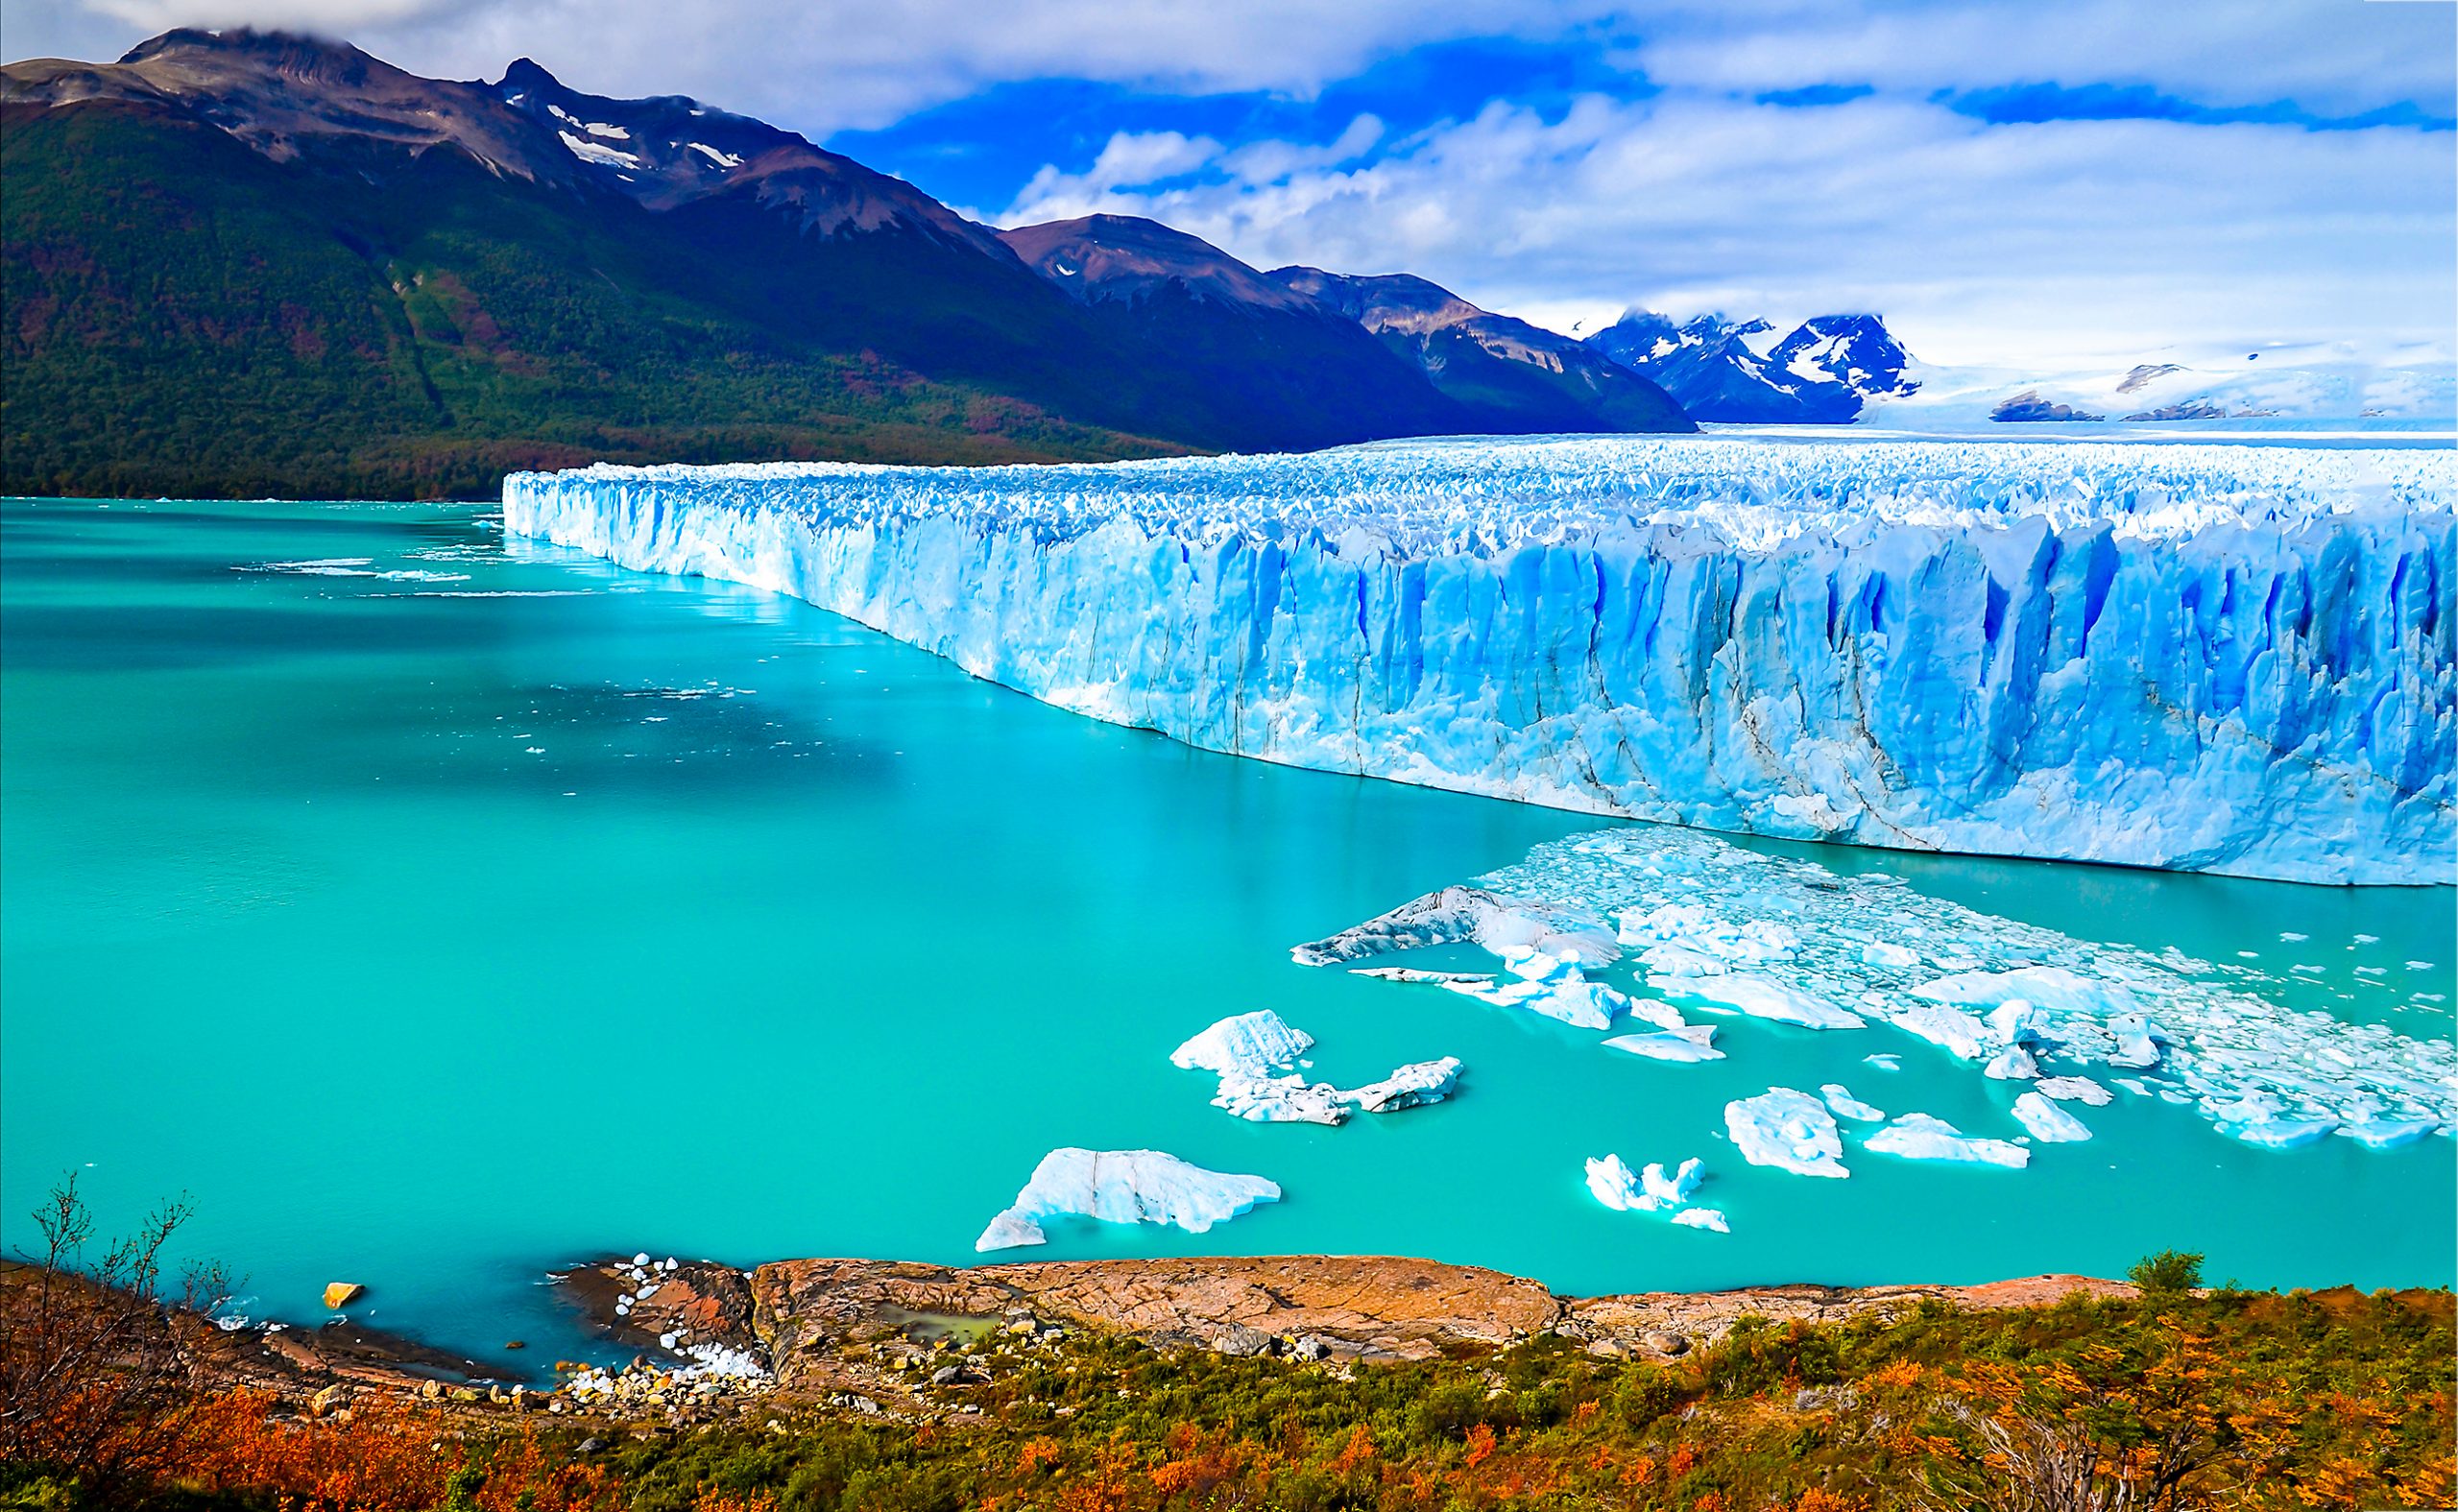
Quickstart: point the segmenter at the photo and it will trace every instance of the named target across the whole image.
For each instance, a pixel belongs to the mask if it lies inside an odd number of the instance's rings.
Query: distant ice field
[[[821,465],[616,468],[513,476],[505,485],[506,527],[642,569],[717,577],[803,597],[1063,708],[1233,754],[1564,807],[1743,833],[1954,852],[2029,855],[2343,884],[2448,882],[2458,852],[2455,455],[2446,449],[2310,438],[2222,444],[1723,436],[1396,442],[1303,455],[974,469]]]

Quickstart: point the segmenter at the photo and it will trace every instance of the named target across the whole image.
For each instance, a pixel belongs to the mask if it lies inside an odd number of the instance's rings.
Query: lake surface
[[[541,1283],[549,1265],[612,1251],[761,1260],[837,1254],[971,1262],[973,1239],[1051,1146],[1148,1147],[1280,1182],[1287,1198],[1206,1234],[1061,1224],[1036,1257],[1313,1252],[1399,1253],[1498,1266],[1576,1293],[1784,1282],[1968,1282],[2057,1270],[2109,1274],[2163,1246],[2206,1251],[2210,1276],[2261,1285],[2450,1284],[2458,1246],[2458,1160],[2447,1138],[2378,1153],[2339,1139],[2289,1153],[2248,1148],[2184,1109],[2134,1098],[2081,1112],[2098,1138],[2042,1149],[2022,1172],[1856,1158],[1851,1181],[1818,1182],[1745,1165],[1721,1130],[1727,1098],[1840,1079],[1866,1098],[2011,1139],[1998,1089],[1893,1030],[1839,1036],[1726,1020],[1723,1063],[1673,1068],[1595,1051],[1592,1035],[1447,994],[1291,965],[1287,948],[1603,824],[1594,817],[1237,760],[1052,710],[805,604],[716,583],[642,575],[501,537],[480,507],[9,501],[0,579],[0,1244],[25,1246],[43,1188],[73,1170],[109,1229],[183,1191],[198,1208],[183,1242],[247,1275],[241,1307],[254,1317],[312,1320],[326,1281],[370,1284],[362,1319],[514,1364],[596,1356]],[[1901,876],[1918,890],[2080,937],[2274,966],[2282,1000],[2427,1039],[2451,1033],[2452,889],[2337,890],[2060,865],[1745,844]],[[1469,1068],[1455,1102],[1331,1128],[1240,1123],[1168,1051],[1216,1018],[1267,1006],[1317,1038],[1313,1074],[1354,1086],[1404,1062],[1458,1054]],[[1615,1150],[1636,1164],[1703,1156],[1729,1236],[1603,1210],[1584,1190],[1582,1160]],[[1893,1076],[1858,1063],[1871,1051],[1906,1052]],[[1411,959],[1490,968],[1471,950]]]

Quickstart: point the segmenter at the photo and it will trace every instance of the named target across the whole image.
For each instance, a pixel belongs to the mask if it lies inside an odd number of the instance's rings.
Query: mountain
[[[1876,315],[1819,316],[1780,336],[1770,323],[1755,319],[1733,323],[1703,314],[1678,326],[1667,316],[1635,310],[1585,341],[1591,348],[1657,383],[1699,420],[1767,423],[1847,423],[1857,419],[1871,399],[1907,396],[1919,386],[1905,374],[1913,362]]]
[[[1122,457],[1195,449],[1268,450],[1475,428],[1479,417],[1365,332],[1251,271],[1215,295],[1203,272],[1148,277],[1124,300],[1072,295],[1001,239],[905,183],[769,125],[676,97],[618,101],[577,92],[524,59],[493,83],[425,80],[344,44],[277,33],[174,31],[108,64],[35,59],[0,69],[1,492],[397,497],[492,492],[507,469],[614,460],[808,458],[961,463]],[[1154,227],[1143,242],[1177,256],[1204,245]]]
[[[1915,400],[1888,409],[1888,425],[1931,430],[1988,431],[1999,423],[2044,420],[2118,425],[2196,422],[2234,429],[2299,429],[2323,425],[2385,431],[2448,429],[2458,421],[2458,367],[2438,348],[2369,349],[2349,342],[2264,349],[2193,353],[2193,361],[2141,361],[2129,367],[2042,372],[2035,369],[1923,369],[1924,390]]]
[[[1111,341],[1153,351],[1152,358],[1219,393],[1253,386],[1253,373],[1270,373],[1270,421],[1282,449],[1307,449],[1372,436],[1433,434],[1479,430],[1477,418],[1355,324],[1189,233],[1143,218],[1098,215],[1002,230],[1001,243],[1075,304]]]
[[[1410,275],[1342,276],[1307,266],[1275,269],[1266,276],[1354,320],[1417,366],[1438,390],[1477,414],[1479,430],[1493,432],[1686,431],[1696,428],[1677,403],[1654,383],[1567,336],[1481,309],[1429,280]]]

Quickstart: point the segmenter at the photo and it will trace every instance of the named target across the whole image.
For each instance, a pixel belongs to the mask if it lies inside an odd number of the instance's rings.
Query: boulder
[[[346,1282],[329,1283],[324,1289],[323,1296],[324,1305],[329,1309],[338,1310],[348,1306],[365,1295],[368,1289],[364,1284]]]

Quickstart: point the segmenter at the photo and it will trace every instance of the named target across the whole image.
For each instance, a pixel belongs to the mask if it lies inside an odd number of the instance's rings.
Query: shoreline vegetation
[[[185,1213],[171,1207],[131,1238],[100,1247],[72,1183],[36,1218],[46,1250],[0,1269],[0,1508],[669,1510],[688,1512],[878,1508],[1145,1512],[1203,1508],[1579,1507],[1757,1512],[1897,1508],[2279,1508],[2448,1505],[2458,1476],[2452,1439],[2453,1294],[2446,1289],[2255,1292],[2200,1285],[2199,1257],[2165,1252],[2133,1268],[2133,1284],[2060,1275],[1976,1286],[1786,1287],[1574,1299],[1497,1272],[1397,1259],[1325,1257],[1036,1262],[965,1268],[858,1260],[786,1260],[751,1269],[638,1255],[558,1273],[560,1294],[634,1361],[615,1371],[556,1361],[550,1387],[487,1380],[484,1366],[334,1318],[323,1328],[237,1325],[209,1315],[217,1274],[166,1278],[159,1260]]]

